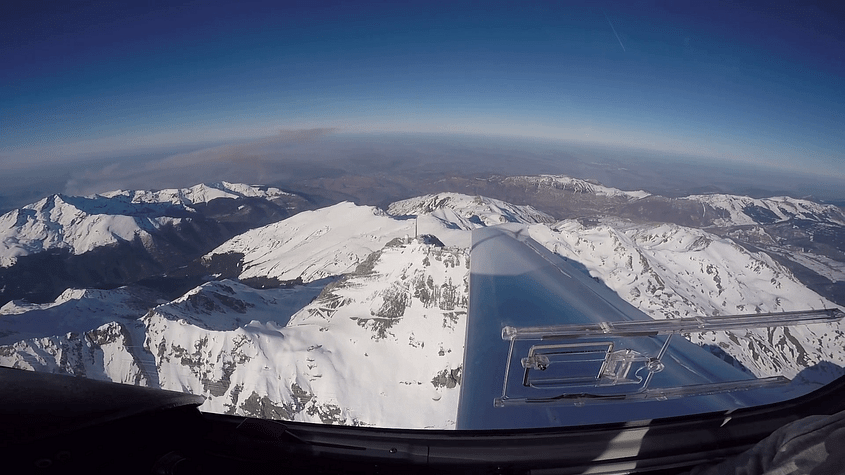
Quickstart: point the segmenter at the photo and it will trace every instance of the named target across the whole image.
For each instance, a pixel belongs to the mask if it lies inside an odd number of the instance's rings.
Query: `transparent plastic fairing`
[[[493,400],[496,407],[524,403],[562,403],[579,405],[630,399],[664,399],[771,387],[790,383],[784,376],[693,384],[674,387],[650,388],[651,380],[669,365],[679,364],[676,360],[664,358],[675,334],[683,333],[761,328],[835,322],[845,316],[839,309],[792,312],[683,318],[667,320],[608,322],[537,327],[519,327],[507,326],[502,329],[502,339],[510,343],[501,396]],[[658,348],[656,352],[643,351],[644,347]]]

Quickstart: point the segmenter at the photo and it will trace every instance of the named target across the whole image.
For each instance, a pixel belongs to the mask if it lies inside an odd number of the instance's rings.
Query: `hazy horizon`
[[[690,4],[623,2],[539,4],[428,2],[417,4],[348,3],[204,2],[200,5],[96,2],[15,3],[0,20],[2,131],[0,141],[0,209],[54,192],[89,193],[121,188],[165,188],[227,179],[272,184],[341,173],[369,173],[374,164],[405,173],[442,162],[443,166],[465,165],[461,173],[563,173],[625,189],[652,187],[655,192],[683,194],[689,190],[808,195],[841,201],[845,180],[845,29],[845,11],[833,6],[783,2]]]
[[[225,181],[277,186],[299,192],[302,185],[316,180],[360,176],[374,176],[389,180],[395,179],[435,181],[442,178],[505,175],[556,174],[597,181],[605,185],[625,190],[641,190],[670,197],[715,192],[761,197],[787,195],[798,198],[808,197],[841,205],[845,202],[845,180],[723,161],[706,161],[702,158],[630,148],[598,146],[593,144],[507,137],[447,134],[347,134],[326,130],[293,131],[255,140],[221,143],[185,145],[171,149],[148,150],[121,156],[88,157],[58,164],[30,163],[6,174],[0,195],[0,211],[22,206],[52,194],[87,195],[122,189],[186,188],[201,183]]]

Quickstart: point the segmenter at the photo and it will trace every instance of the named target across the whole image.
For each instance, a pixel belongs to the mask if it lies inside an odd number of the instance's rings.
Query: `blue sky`
[[[173,2],[19,2],[0,21],[0,172],[33,161],[65,161],[91,154],[114,153],[165,145],[269,136],[283,130],[329,127],[341,132],[436,132],[527,136],[658,150],[845,177],[845,38],[842,12],[819,6],[771,2],[738,6],[706,2],[680,7],[678,2],[606,2],[587,5],[571,2],[425,2],[409,6],[386,3],[195,2],[177,5]]]

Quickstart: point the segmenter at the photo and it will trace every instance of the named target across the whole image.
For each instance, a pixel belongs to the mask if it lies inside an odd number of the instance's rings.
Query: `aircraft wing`
[[[582,265],[554,254],[528,236],[527,228],[520,225],[505,225],[474,230],[471,254],[469,306],[457,429],[538,428],[634,421],[729,410],[783,400],[787,378],[779,377],[758,379],[678,335],[683,332],[771,326],[772,320],[785,323],[827,321],[841,318],[839,310],[730,317],[709,317],[656,321],[618,296],[614,291],[590,276]]]

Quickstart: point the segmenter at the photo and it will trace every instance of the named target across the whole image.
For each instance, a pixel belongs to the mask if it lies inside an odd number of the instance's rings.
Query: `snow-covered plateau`
[[[555,221],[540,210],[482,197],[443,193],[395,202],[385,210],[346,202],[307,212],[238,235],[202,257],[204,263],[227,256],[237,259],[238,277],[206,282],[171,301],[127,287],[108,291],[69,289],[53,303],[35,304],[13,301],[0,308],[0,365],[192,392],[207,397],[202,410],[299,421],[414,428],[451,428],[455,425],[467,314],[471,229],[502,223],[519,223],[537,241],[558,255],[574,261],[629,302],[655,319],[829,308],[837,306],[799,282],[792,273],[763,251],[754,251],[705,230],[664,223],[643,224],[615,217],[589,223],[572,220]],[[845,339],[842,323],[738,332],[691,334],[689,338],[718,354],[731,354],[740,366],[759,376],[781,374],[790,377],[821,362],[845,367]],[[243,282],[267,277],[284,284],[275,288],[256,288]]]

